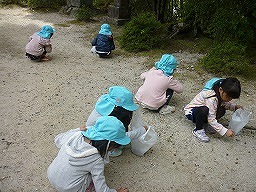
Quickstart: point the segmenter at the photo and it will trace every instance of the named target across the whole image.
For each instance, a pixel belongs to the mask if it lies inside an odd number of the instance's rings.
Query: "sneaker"
[[[114,157],[120,156],[122,153],[122,147],[117,147],[119,148],[116,148],[108,152],[109,154],[109,156]]]
[[[41,61],[51,61],[53,59],[49,56],[45,56],[41,58]]]
[[[163,107],[162,107],[159,112],[159,113],[165,115],[163,114],[167,114],[175,112],[175,108],[176,107],[167,105]]]
[[[205,142],[209,142],[210,140],[210,138],[205,134],[205,130],[204,129],[198,130],[194,129],[192,132],[192,134],[200,140],[200,141]]]

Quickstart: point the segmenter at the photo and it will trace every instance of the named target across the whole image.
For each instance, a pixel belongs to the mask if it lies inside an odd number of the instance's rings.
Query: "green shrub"
[[[108,9],[108,5],[114,2],[112,1],[114,0],[93,0],[93,6],[97,9],[103,12],[107,12]]]
[[[213,45],[213,46],[208,53],[206,57],[203,58],[200,62],[200,63],[203,67],[205,69],[209,72],[218,73],[222,73],[230,75],[246,75],[252,68],[249,63],[249,60],[246,53],[246,47],[240,44],[230,41],[226,41],[222,43],[217,43]]]
[[[93,15],[92,11],[90,10],[92,9],[87,6],[81,6],[83,7],[79,8],[75,15],[77,20],[82,21],[90,21]]]
[[[134,18],[129,22],[125,24],[122,35],[121,36],[120,43],[121,47],[128,51],[135,52],[143,51],[145,50],[149,50],[157,47],[161,47],[163,41],[163,37],[166,33],[166,29],[164,25],[163,25],[158,21],[157,20],[155,16],[149,13],[145,13],[145,14],[138,15],[140,16]]]
[[[66,0],[27,0],[28,6],[32,8],[51,8],[56,9],[66,4]]]
[[[27,3],[27,1],[25,0],[0,0],[0,4],[3,5],[13,4],[17,4],[22,5]]]
[[[256,21],[256,0],[247,0],[243,1],[237,0],[224,0],[220,1],[210,0],[205,1],[199,0],[188,0],[184,5],[183,14],[185,23],[190,25],[192,27],[200,28],[204,33],[208,33],[212,37],[221,41],[222,41],[228,38],[238,41],[243,44],[251,43],[255,37],[256,33],[255,31]]]

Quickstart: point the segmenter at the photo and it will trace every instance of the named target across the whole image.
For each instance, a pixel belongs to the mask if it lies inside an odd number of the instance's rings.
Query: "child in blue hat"
[[[96,53],[100,56],[98,57],[108,57],[111,53],[111,51],[115,49],[115,46],[112,33],[109,24],[105,23],[101,25],[101,28],[99,32],[95,38],[93,40],[91,44],[92,44],[92,47],[91,52]]]
[[[60,149],[57,156],[53,161],[48,168],[47,175],[50,182],[58,191],[76,191],[85,192],[90,191],[103,192],[101,191],[110,192],[128,192],[127,188],[121,188],[117,190],[111,189],[107,186],[104,174],[104,162],[108,157],[108,151],[121,145],[125,145],[129,144],[131,140],[126,134],[124,124],[116,118],[112,116],[105,116],[98,119],[94,126],[88,127],[85,131],[81,131],[79,128],[60,134],[55,137],[55,144]]]
[[[174,79],[173,74],[177,66],[177,62],[176,58],[172,55],[168,54],[163,54],[160,61],[156,62],[154,67],[148,71],[141,74],[140,78],[144,80],[144,84],[140,87],[135,95],[136,100],[141,104],[143,108],[147,108],[158,112],[161,114],[165,114],[170,113],[175,111],[175,107],[169,105],[172,96],[174,92],[179,93],[183,93],[183,85],[179,81]]]
[[[30,36],[28,44],[26,46],[26,56],[30,59],[34,61],[50,61],[51,59],[51,57],[45,55],[48,53],[52,52],[52,47],[51,40],[50,40],[52,36],[55,31],[50,25],[46,25],[41,28],[41,31],[35,33],[31,36]]]
[[[225,114],[227,110],[235,111],[243,106],[229,102],[233,99],[236,99],[240,97],[241,89],[240,81],[236,78],[228,77],[230,78],[225,78],[221,79],[217,78],[213,78],[206,83],[203,90],[194,97],[190,103],[186,105],[184,109],[186,117],[196,125],[195,129],[191,133],[202,142],[209,142],[210,138],[205,133],[206,129],[209,133],[216,132],[223,136],[232,137],[236,134],[234,131],[225,127],[217,121]],[[203,125],[207,125],[206,127]],[[209,126],[211,127],[209,130]]]
[[[109,88],[109,93],[101,96],[96,103],[95,107],[89,116],[86,123],[86,127],[94,125],[98,118],[105,116],[113,116],[119,119],[123,124],[126,130],[128,136],[132,139],[137,138],[146,132],[148,127],[143,123],[141,117],[138,106],[134,103],[133,99],[133,95],[126,87],[120,86],[113,86]],[[120,147],[110,152],[110,156],[118,156],[122,154],[122,147]],[[132,131],[128,131],[128,127],[130,127]]]

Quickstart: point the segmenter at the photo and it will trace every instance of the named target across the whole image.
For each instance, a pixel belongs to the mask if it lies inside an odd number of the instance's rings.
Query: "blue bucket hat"
[[[115,106],[119,106],[129,111],[134,111],[138,109],[138,106],[134,103],[133,99],[133,95],[127,88],[120,86],[113,86],[109,88],[109,93],[107,94],[102,95],[100,99],[97,101],[96,106],[95,105],[96,110],[100,115],[105,116],[109,115],[113,110]]]
[[[204,90],[211,90],[214,85],[215,84],[219,82],[221,82],[225,79],[221,78],[217,78],[215,77],[207,81],[203,89]]]
[[[44,26],[40,29],[42,30],[37,33],[37,34],[43,38],[46,39],[50,39],[51,35],[52,34],[56,31],[49,25],[46,25]]]
[[[158,69],[162,70],[165,75],[168,76],[172,75],[174,71],[175,68],[176,70],[177,62],[176,58],[172,55],[168,54],[164,54],[163,56],[162,54],[161,60],[155,63],[155,67]]]
[[[125,128],[122,122],[117,119],[116,117],[112,116],[102,116],[104,117],[100,117],[96,122],[94,126],[88,127],[89,128],[85,131],[82,131],[82,135],[83,135],[89,139],[92,140],[106,140],[113,141],[121,145],[125,145],[129,144],[131,140],[126,134]]]
[[[100,28],[99,34],[108,35],[112,35],[112,33],[109,25],[105,23],[101,25],[101,30]]]

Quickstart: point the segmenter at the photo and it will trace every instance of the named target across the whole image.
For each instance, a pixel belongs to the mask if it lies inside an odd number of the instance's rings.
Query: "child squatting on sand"
[[[51,59],[51,57],[45,55],[48,53],[52,52],[52,47],[50,39],[55,31],[51,26],[47,25],[46,25],[41,28],[41,31],[35,33],[31,36],[30,36],[28,44],[26,46],[26,56],[30,59],[34,61],[50,61]]]
[[[183,85],[179,81],[174,79],[173,74],[176,68],[177,64],[177,60],[173,55],[167,54],[163,54],[160,61],[156,62],[154,67],[148,71],[141,74],[140,78],[144,80],[144,84],[140,87],[135,95],[136,100],[141,104],[143,108],[147,108],[158,112],[161,114],[167,114],[175,111],[175,107],[169,105],[171,99],[174,92],[179,93],[183,93]]]
[[[102,25],[100,30],[97,35],[93,40],[91,44],[92,44],[91,52],[99,55],[99,57],[107,57],[111,55],[112,50],[116,49],[115,48],[115,46],[112,33],[109,25],[105,23],[105,24]]]
[[[93,110],[89,116],[86,123],[86,127],[94,125],[98,118],[105,116],[113,116],[120,120],[123,124],[130,139],[135,139],[139,137],[146,132],[148,128],[142,120],[139,110],[138,105],[134,103],[133,99],[133,95],[126,87],[120,86],[111,86],[107,94],[102,95],[98,100]],[[110,151],[110,156],[118,156],[122,154],[122,146]],[[130,126],[130,131],[127,130]]]
[[[222,79],[214,78],[207,82],[205,88],[201,92],[197,94],[191,102],[184,108],[186,117],[194,123],[197,124],[195,128],[192,132],[194,136],[198,138],[201,141],[206,142],[210,141],[209,137],[205,134],[205,129],[212,129],[218,133],[223,136],[224,135],[228,137],[232,137],[236,134],[230,129],[225,128],[222,124],[218,123],[218,119],[225,115],[226,109],[234,111],[237,109],[242,108],[242,106],[234,104],[230,102],[232,99],[236,99],[240,97],[241,89],[240,83],[238,79],[229,77],[229,78]]]
[[[94,126],[88,128],[83,131],[79,128],[68,131],[60,134],[55,137],[55,144],[60,149],[57,156],[53,161],[48,168],[47,175],[50,182],[55,189],[62,192],[74,191],[79,192],[128,192],[127,188],[121,188],[117,190],[111,189],[107,186],[104,174],[104,162],[108,160],[108,151],[120,146],[129,144],[131,140],[126,134],[125,128],[121,121],[112,116],[106,116],[98,119]]]

